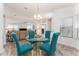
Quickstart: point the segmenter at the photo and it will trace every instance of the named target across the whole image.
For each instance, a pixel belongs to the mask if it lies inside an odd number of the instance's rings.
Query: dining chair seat
[[[32,45],[30,44],[24,43],[26,44],[23,44],[20,48],[20,54],[22,54],[31,50],[32,50]]]
[[[54,54],[56,50],[56,48],[58,37],[60,34],[61,33],[57,32],[53,34],[51,43],[43,43],[40,48],[40,49],[44,51],[50,56],[50,55],[54,55]]]
[[[41,42],[45,43],[49,43],[51,41],[47,38],[43,38],[42,40],[44,40]]]
[[[28,31],[29,38],[28,38],[30,43],[32,44],[37,42],[33,41],[35,40],[35,32],[31,30]]]
[[[36,38],[33,38],[28,41],[36,41]]]
[[[45,43],[41,45],[40,49],[42,49],[44,51],[49,55],[54,54],[54,52],[56,49],[57,48],[53,45],[51,50],[51,47],[49,43]]]
[[[41,49],[46,51],[49,52],[50,48],[50,44],[48,43],[43,44],[41,45]],[[42,47],[43,47],[43,48],[42,49]]]
[[[45,43],[51,42],[50,41],[50,37],[51,31],[46,31],[45,36],[44,40],[45,39],[49,39],[44,41],[42,42]]]
[[[25,55],[25,54],[33,49],[32,45],[28,43],[25,43],[21,45],[19,43],[19,39],[16,33],[17,32],[12,32],[11,35],[15,44],[17,52],[18,57],[19,56],[21,56]]]

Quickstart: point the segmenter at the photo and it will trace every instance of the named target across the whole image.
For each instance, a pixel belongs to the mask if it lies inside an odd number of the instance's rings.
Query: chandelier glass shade
[[[34,19],[42,19],[42,16],[39,14],[34,14]]]

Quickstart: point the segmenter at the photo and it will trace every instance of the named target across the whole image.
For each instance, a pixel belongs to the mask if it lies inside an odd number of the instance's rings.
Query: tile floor
[[[69,47],[64,45],[58,44],[57,47],[57,49],[55,53],[55,56],[79,56],[79,50],[77,50],[74,48]],[[0,55],[1,56],[16,56],[16,51],[15,46],[13,42],[7,42],[7,44],[5,48],[5,51],[1,54]],[[36,54],[36,51],[33,50],[31,51],[25,55],[32,56],[37,56],[35,55],[40,56],[47,56],[46,53],[40,50],[39,49]],[[24,40],[19,42],[21,43],[19,44],[22,44],[27,41]],[[32,52],[33,52],[33,53],[32,54]]]

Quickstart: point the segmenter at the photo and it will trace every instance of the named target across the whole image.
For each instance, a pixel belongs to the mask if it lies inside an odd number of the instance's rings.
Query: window
[[[33,24],[29,23],[27,23],[27,29],[30,30],[28,29],[33,30]]]
[[[76,39],[79,39],[79,15],[73,15],[75,16],[68,17],[62,20],[62,22],[60,28],[61,33],[63,37],[68,37]]]
[[[68,17],[64,19],[63,18],[60,29],[61,33],[62,36],[65,37],[73,38],[73,23],[72,25],[73,22],[72,21],[73,17]]]
[[[6,26],[6,29],[11,30],[18,30],[18,25],[14,25],[10,24]]]

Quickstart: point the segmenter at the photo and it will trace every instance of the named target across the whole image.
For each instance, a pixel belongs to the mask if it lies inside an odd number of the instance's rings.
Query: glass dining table
[[[48,40],[48,39],[41,36],[37,37],[36,37],[32,39],[28,39],[29,42],[36,42],[32,44],[33,46],[33,50],[34,52],[35,50],[37,57],[39,53],[39,56],[41,56],[41,52],[42,53],[40,49],[41,44],[46,41]],[[33,55],[35,55],[33,51],[32,54]]]

